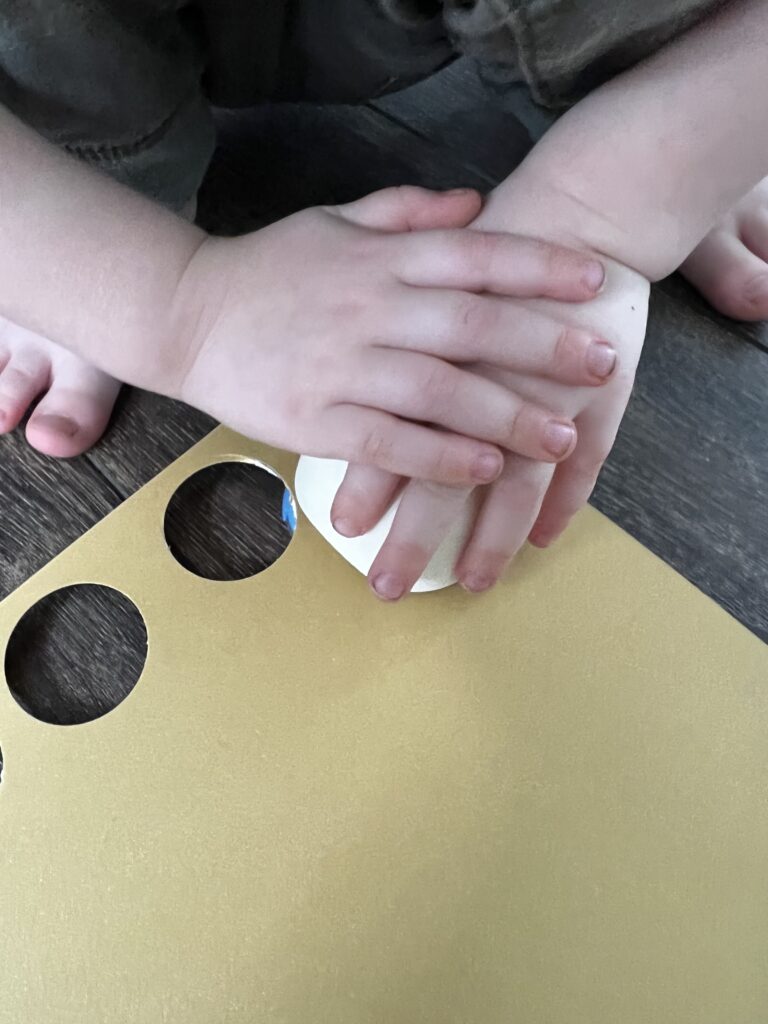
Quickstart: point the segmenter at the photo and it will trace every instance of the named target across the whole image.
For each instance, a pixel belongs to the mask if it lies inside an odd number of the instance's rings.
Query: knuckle
[[[430,194],[428,190],[419,186],[407,185],[398,185],[393,187],[393,195],[404,205],[409,207],[415,204],[419,204]]]
[[[409,222],[418,215],[430,195],[428,190],[418,186],[404,185],[392,186],[388,193],[393,205],[405,219]]]
[[[500,253],[500,249],[502,244],[502,236],[491,233],[484,233],[479,236],[478,246],[479,252],[478,258],[483,270],[488,272],[492,270]]]
[[[537,506],[540,502],[552,477],[551,470],[543,469],[540,464],[527,465],[520,474],[516,484],[514,496],[515,500],[522,498],[527,507]]]
[[[585,269],[589,262],[588,257],[576,253],[562,246],[550,244],[547,259],[547,270],[552,279],[561,286],[574,286],[583,284],[583,277]]]
[[[538,504],[551,473],[540,464],[519,456],[512,456],[507,459],[510,470],[506,475],[497,485],[500,500],[511,508],[532,507]]]
[[[454,370],[445,364],[438,362],[426,370],[420,383],[420,391],[427,399],[430,408],[448,403],[455,397],[457,386],[457,376]]]
[[[349,387],[349,377],[343,374],[344,363],[325,345],[318,343],[306,357],[304,369],[301,374],[293,375],[287,374],[286,378],[291,390],[308,398],[313,398],[316,405],[342,396]]]
[[[450,443],[443,443],[436,448],[429,461],[428,473],[431,480],[446,481],[455,478],[458,474],[460,467],[460,460]]]
[[[322,392],[307,385],[308,376],[299,379],[286,389],[278,408],[282,411],[282,415],[287,422],[300,423],[308,422],[318,407],[324,404],[321,396]]]
[[[503,573],[519,546],[513,539],[507,539],[505,543],[492,546],[485,544],[479,544],[471,550],[463,566],[463,571],[462,575],[494,580],[498,579]]]
[[[386,236],[380,236],[364,229],[356,229],[348,239],[345,257],[345,267],[350,285],[355,279],[360,280],[360,269],[368,267],[373,261],[386,259],[388,251],[386,247],[387,240]]]
[[[437,480],[425,480],[420,485],[424,494],[434,501],[438,502],[444,506],[453,506],[462,503],[469,491],[469,489],[452,484],[441,482]],[[444,462],[441,468],[445,469],[447,467]]]
[[[349,294],[335,296],[329,300],[326,312],[331,319],[331,325],[336,326],[339,322],[347,325],[360,319],[363,314],[367,313],[368,307],[364,301],[358,296]]]
[[[564,325],[560,327],[556,340],[553,352],[553,368],[557,371],[563,369],[569,362],[574,348],[575,332],[571,327]]]
[[[535,240],[530,242],[532,255],[540,262],[542,270],[547,277],[552,276],[559,276],[563,268],[562,252],[559,247],[547,242],[540,240]]]
[[[563,325],[558,334],[553,354],[553,369],[557,372],[584,372],[584,361],[593,339],[592,335],[587,330],[566,325]]]
[[[368,430],[362,437],[359,445],[360,461],[365,464],[384,466],[391,464],[392,442],[384,428],[378,426]]]
[[[468,294],[457,301],[454,317],[453,333],[456,339],[467,352],[468,357],[472,357],[483,348],[483,341],[491,328],[488,304],[472,294]]]
[[[528,403],[521,403],[511,409],[506,419],[505,428],[505,433],[510,442],[514,444],[518,444],[522,442],[525,436],[526,431],[525,426],[525,420],[528,410],[532,408]]]
[[[491,234],[484,232],[467,232],[464,239],[463,258],[464,269],[470,286],[476,288],[481,288],[492,270],[498,248],[498,241]]]
[[[26,370],[16,366],[13,366],[6,369],[3,375],[3,382],[6,388],[13,391],[23,389],[29,386],[32,380],[32,374]]]
[[[552,274],[558,274],[562,269],[562,259],[560,251],[554,245],[545,245],[544,260],[547,271]]]

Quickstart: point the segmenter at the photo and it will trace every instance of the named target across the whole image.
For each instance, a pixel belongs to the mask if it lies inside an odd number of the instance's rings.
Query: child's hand
[[[390,189],[344,207],[306,211],[238,240],[208,239],[202,244],[182,280],[176,299],[177,334],[190,339],[169,391],[243,433],[287,449],[356,462],[416,478],[462,486],[495,480],[504,465],[500,448],[551,463],[568,456],[576,440],[569,412],[546,410],[532,392],[527,399],[488,376],[452,364],[470,360],[593,388],[609,379],[613,357],[599,335],[579,330],[562,337],[560,322],[542,311],[509,303],[497,296],[548,297],[570,304],[550,308],[557,314],[596,295],[604,272],[598,259],[509,234],[459,230],[476,216],[482,202],[475,192],[437,194],[418,189]]]
[[[477,592],[493,585],[528,536],[535,545],[547,546],[564,530],[573,514],[586,503],[601,467],[612,446],[630,394],[645,331],[649,282],[636,272],[606,259],[607,279],[603,293],[588,305],[564,305],[542,300],[514,303],[529,312],[557,317],[576,328],[610,339],[618,351],[618,370],[607,385],[598,391],[565,386],[488,367],[476,369],[557,415],[574,418],[579,437],[573,454],[557,466],[509,454],[499,479],[481,492],[477,521],[455,570],[464,587]],[[407,485],[390,534],[371,568],[369,578],[377,594],[393,600],[410,590],[468,499],[469,490],[412,481]],[[332,519],[346,536],[366,532],[378,521],[403,481],[370,467],[351,467],[333,505]]]

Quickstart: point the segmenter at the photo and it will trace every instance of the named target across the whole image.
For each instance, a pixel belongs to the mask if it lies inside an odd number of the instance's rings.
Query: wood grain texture
[[[248,463],[230,462],[212,466],[198,472],[177,490],[167,507],[164,525],[166,542],[177,561],[191,572],[206,579],[221,581],[246,579],[261,572],[278,559],[290,542],[292,534],[281,514],[285,482],[265,470]]]
[[[53,460],[40,455],[27,445],[22,430],[0,438],[0,597],[4,597],[110,511],[120,499],[116,489],[86,457],[68,461]]]
[[[648,334],[633,395],[615,446],[600,477],[592,503],[764,639],[768,639],[768,459],[764,441],[768,417],[768,355],[679,304],[662,286],[653,290]]]
[[[654,289],[648,339],[636,388],[615,449],[601,477],[594,504],[757,633],[768,640],[768,446],[768,325],[741,325],[718,315],[683,281],[673,277]],[[209,229],[226,235],[253,229],[312,204],[342,202],[387,185],[412,183],[440,189],[465,184],[487,189],[512,170],[530,144],[528,132],[512,115],[502,94],[482,83],[468,65],[457,64],[431,81],[365,108],[297,106],[219,113],[220,145],[200,197],[199,220]],[[122,399],[107,437],[89,455],[65,464],[45,459],[30,450],[19,436],[0,439],[0,588],[7,593],[207,432],[213,422],[190,408],[147,394],[128,392]],[[275,511],[257,516],[265,561],[272,558],[283,541]],[[192,532],[202,557],[207,557],[205,530]],[[250,498],[239,503],[233,492],[226,503],[256,513]],[[245,518],[241,536],[258,526]],[[61,680],[64,667],[52,665],[52,675]],[[66,700],[56,713],[66,717]]]
[[[208,416],[186,405],[155,394],[134,389],[123,389],[107,438],[88,453],[85,458],[99,473],[109,480],[122,499],[133,493],[213,429],[215,421]]]
[[[55,591],[32,608],[20,621],[10,640],[5,661],[6,678],[17,702],[34,717],[51,724],[78,724],[91,721],[115,708],[132,690],[143,671],[147,649],[147,632],[140,612],[129,599],[111,588],[91,585],[77,585]]]

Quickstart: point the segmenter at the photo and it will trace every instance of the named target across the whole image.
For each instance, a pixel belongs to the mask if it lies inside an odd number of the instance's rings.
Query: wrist
[[[203,234],[189,250],[181,271],[176,280],[172,296],[169,302],[161,355],[156,370],[162,386],[153,388],[172,398],[201,407],[201,399],[198,393],[196,368],[220,317],[225,301],[229,275],[226,268],[229,252],[236,240],[211,236]]]
[[[617,213],[614,204],[602,202],[606,190],[597,186],[595,178],[575,163],[533,154],[490,195],[477,226],[488,229],[514,231],[606,258],[629,268],[651,281],[659,280],[673,271],[699,240],[693,239],[689,248],[682,225],[675,217],[665,216],[663,210],[641,210],[640,203],[618,203],[625,213]]]
[[[768,136],[766,132],[765,47],[768,40],[768,17],[764,0],[745,0],[729,5],[640,64],[597,89],[560,118],[514,174],[539,203],[538,217],[584,240],[588,248],[606,254],[655,281],[674,271],[727,212],[768,173]]]

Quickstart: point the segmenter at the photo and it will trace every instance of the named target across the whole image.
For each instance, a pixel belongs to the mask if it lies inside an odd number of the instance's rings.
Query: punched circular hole
[[[295,508],[292,497],[282,479],[260,466],[251,462],[229,461],[206,467],[188,478],[175,492],[166,510],[164,528],[166,541],[173,556],[185,569],[200,577],[215,581],[233,581],[249,578],[268,568],[283,554],[291,540],[295,523]]]
[[[22,708],[38,720],[51,724],[64,725],[82,724],[100,718],[119,705],[134,688],[144,668],[147,652],[147,630],[142,616],[132,601],[116,590],[101,585],[81,584],[63,588],[46,596],[25,613],[12,633],[5,656],[5,672],[11,693]]]

